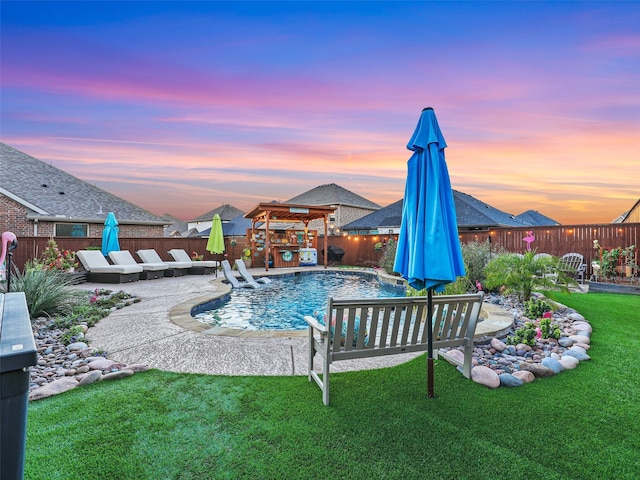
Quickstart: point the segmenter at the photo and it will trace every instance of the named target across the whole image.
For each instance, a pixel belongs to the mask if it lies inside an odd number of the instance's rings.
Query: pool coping
[[[236,328],[222,327],[213,327],[197,320],[192,316],[192,311],[198,306],[215,301],[229,294],[232,288],[222,276],[209,282],[216,287],[215,293],[194,298],[179,304],[170,309],[169,316],[171,322],[185,329],[204,334],[211,335],[246,338],[280,338],[303,337],[308,336],[308,329],[296,330],[244,330]],[[495,337],[502,337],[511,329],[514,320],[512,315],[500,307],[484,302],[483,307],[488,316],[478,323],[474,339],[474,343],[484,343]],[[352,268],[328,267],[327,269],[315,270],[315,272],[350,272],[377,275],[379,281],[395,286],[403,285],[406,281],[400,277],[387,274],[383,271],[369,268]],[[264,272],[259,276],[279,277],[293,275],[301,272],[306,273],[311,273],[310,269],[302,267],[272,272]]]

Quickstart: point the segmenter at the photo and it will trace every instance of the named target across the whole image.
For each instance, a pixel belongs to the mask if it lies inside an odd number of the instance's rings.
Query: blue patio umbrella
[[[102,246],[101,250],[104,256],[107,256],[110,251],[119,251],[120,249],[118,237],[119,227],[115,216],[113,212],[109,212],[105,221],[105,226],[102,233]]]
[[[408,171],[404,197],[401,226],[394,266],[394,270],[402,275],[408,282],[410,286],[418,290],[427,289],[428,312],[427,317],[428,339],[428,396],[433,398],[432,297],[432,291],[442,292],[446,284],[454,282],[458,276],[464,276],[465,272],[458,234],[454,200],[444,153],[446,145],[433,109],[429,107],[423,110],[414,133],[406,147],[414,152],[408,161]]]

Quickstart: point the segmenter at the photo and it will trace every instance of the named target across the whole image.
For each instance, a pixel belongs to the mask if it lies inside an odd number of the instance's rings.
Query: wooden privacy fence
[[[593,247],[593,241],[597,240],[602,248],[607,249],[632,246],[640,247],[640,223],[625,224],[583,225],[567,225],[548,227],[510,228],[498,228],[487,231],[463,232],[459,236],[462,243],[490,241],[493,249],[501,247],[510,252],[525,253],[528,244],[523,240],[531,231],[535,239],[531,244],[532,249],[559,257],[567,253],[573,252],[582,254],[588,267],[587,278],[591,273],[591,261],[599,258],[598,253]],[[130,251],[135,257],[135,250],[154,248],[164,260],[171,260],[167,250],[174,248],[181,248],[191,255],[194,251],[204,256],[204,260],[216,260],[240,258],[247,241],[244,237],[234,237],[235,246],[229,237],[225,238],[226,253],[219,255],[212,255],[206,251],[207,238],[162,238],[123,238],[119,239],[121,249]],[[330,236],[327,244],[342,248],[345,252],[340,264],[359,266],[377,266],[384,252],[375,248],[377,243],[385,243],[391,238],[397,241],[397,235],[354,235],[352,236]],[[46,247],[48,238],[44,237],[20,237],[18,247],[13,253],[13,263],[22,270],[25,261],[34,258],[39,258]],[[56,242],[61,250],[81,250],[90,247],[101,248],[101,238],[56,237]],[[318,263],[323,264],[323,254],[321,246],[318,250]]]

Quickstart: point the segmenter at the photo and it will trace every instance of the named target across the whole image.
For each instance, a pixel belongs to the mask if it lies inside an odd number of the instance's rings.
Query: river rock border
[[[524,344],[508,345],[503,338],[492,337],[488,343],[475,346],[472,362],[471,379],[475,382],[491,388],[506,387],[517,387],[540,378],[553,376],[568,370],[574,369],[582,362],[591,360],[587,352],[590,348],[590,341],[592,330],[590,323],[578,312],[561,304],[548,300],[554,307],[552,322],[561,328],[561,338],[539,339],[534,347]],[[520,328],[527,322],[537,321],[523,316],[523,307],[515,297],[505,297],[490,294],[485,298],[487,302],[501,306],[512,313],[514,317],[514,325],[511,333]],[[452,359],[463,361],[463,350],[459,349],[444,349],[440,352],[445,360],[455,363]],[[538,293],[537,297],[545,298]]]

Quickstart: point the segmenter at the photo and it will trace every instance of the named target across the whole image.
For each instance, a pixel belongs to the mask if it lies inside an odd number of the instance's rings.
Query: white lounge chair
[[[138,263],[127,249],[120,251],[113,251],[109,252],[109,257],[115,265],[139,265],[144,269],[140,274],[140,279],[145,280],[163,278],[165,270],[169,268],[168,264],[164,262],[154,263]]]
[[[168,252],[175,261],[180,262],[191,262],[192,265],[189,269],[188,273],[192,275],[198,275],[209,274],[217,272],[217,261],[194,261],[184,249],[170,249]]]
[[[255,282],[241,282],[237,279],[233,273],[231,266],[227,260],[223,260],[221,263],[226,280],[231,284],[232,288],[259,288],[259,284]]]
[[[88,281],[98,283],[122,283],[138,281],[140,277],[140,273],[143,272],[143,267],[136,265],[111,265],[99,250],[80,250],[76,252],[76,256],[80,261],[85,269],[88,273]]]
[[[163,261],[156,251],[153,249],[143,249],[136,252],[139,258],[145,263],[165,263],[169,266],[165,272],[165,276],[169,277],[186,275],[189,269],[192,265],[192,262]]]
[[[272,280],[266,277],[255,278],[249,273],[243,260],[241,259],[236,259],[235,264],[236,268],[242,277],[248,282],[255,282],[265,284],[270,283]]]
[[[570,277],[577,279],[579,279],[581,284],[585,283],[584,282],[584,274],[586,270],[586,266],[583,255],[578,253],[567,253],[560,258],[559,265],[560,270],[561,270]]]

